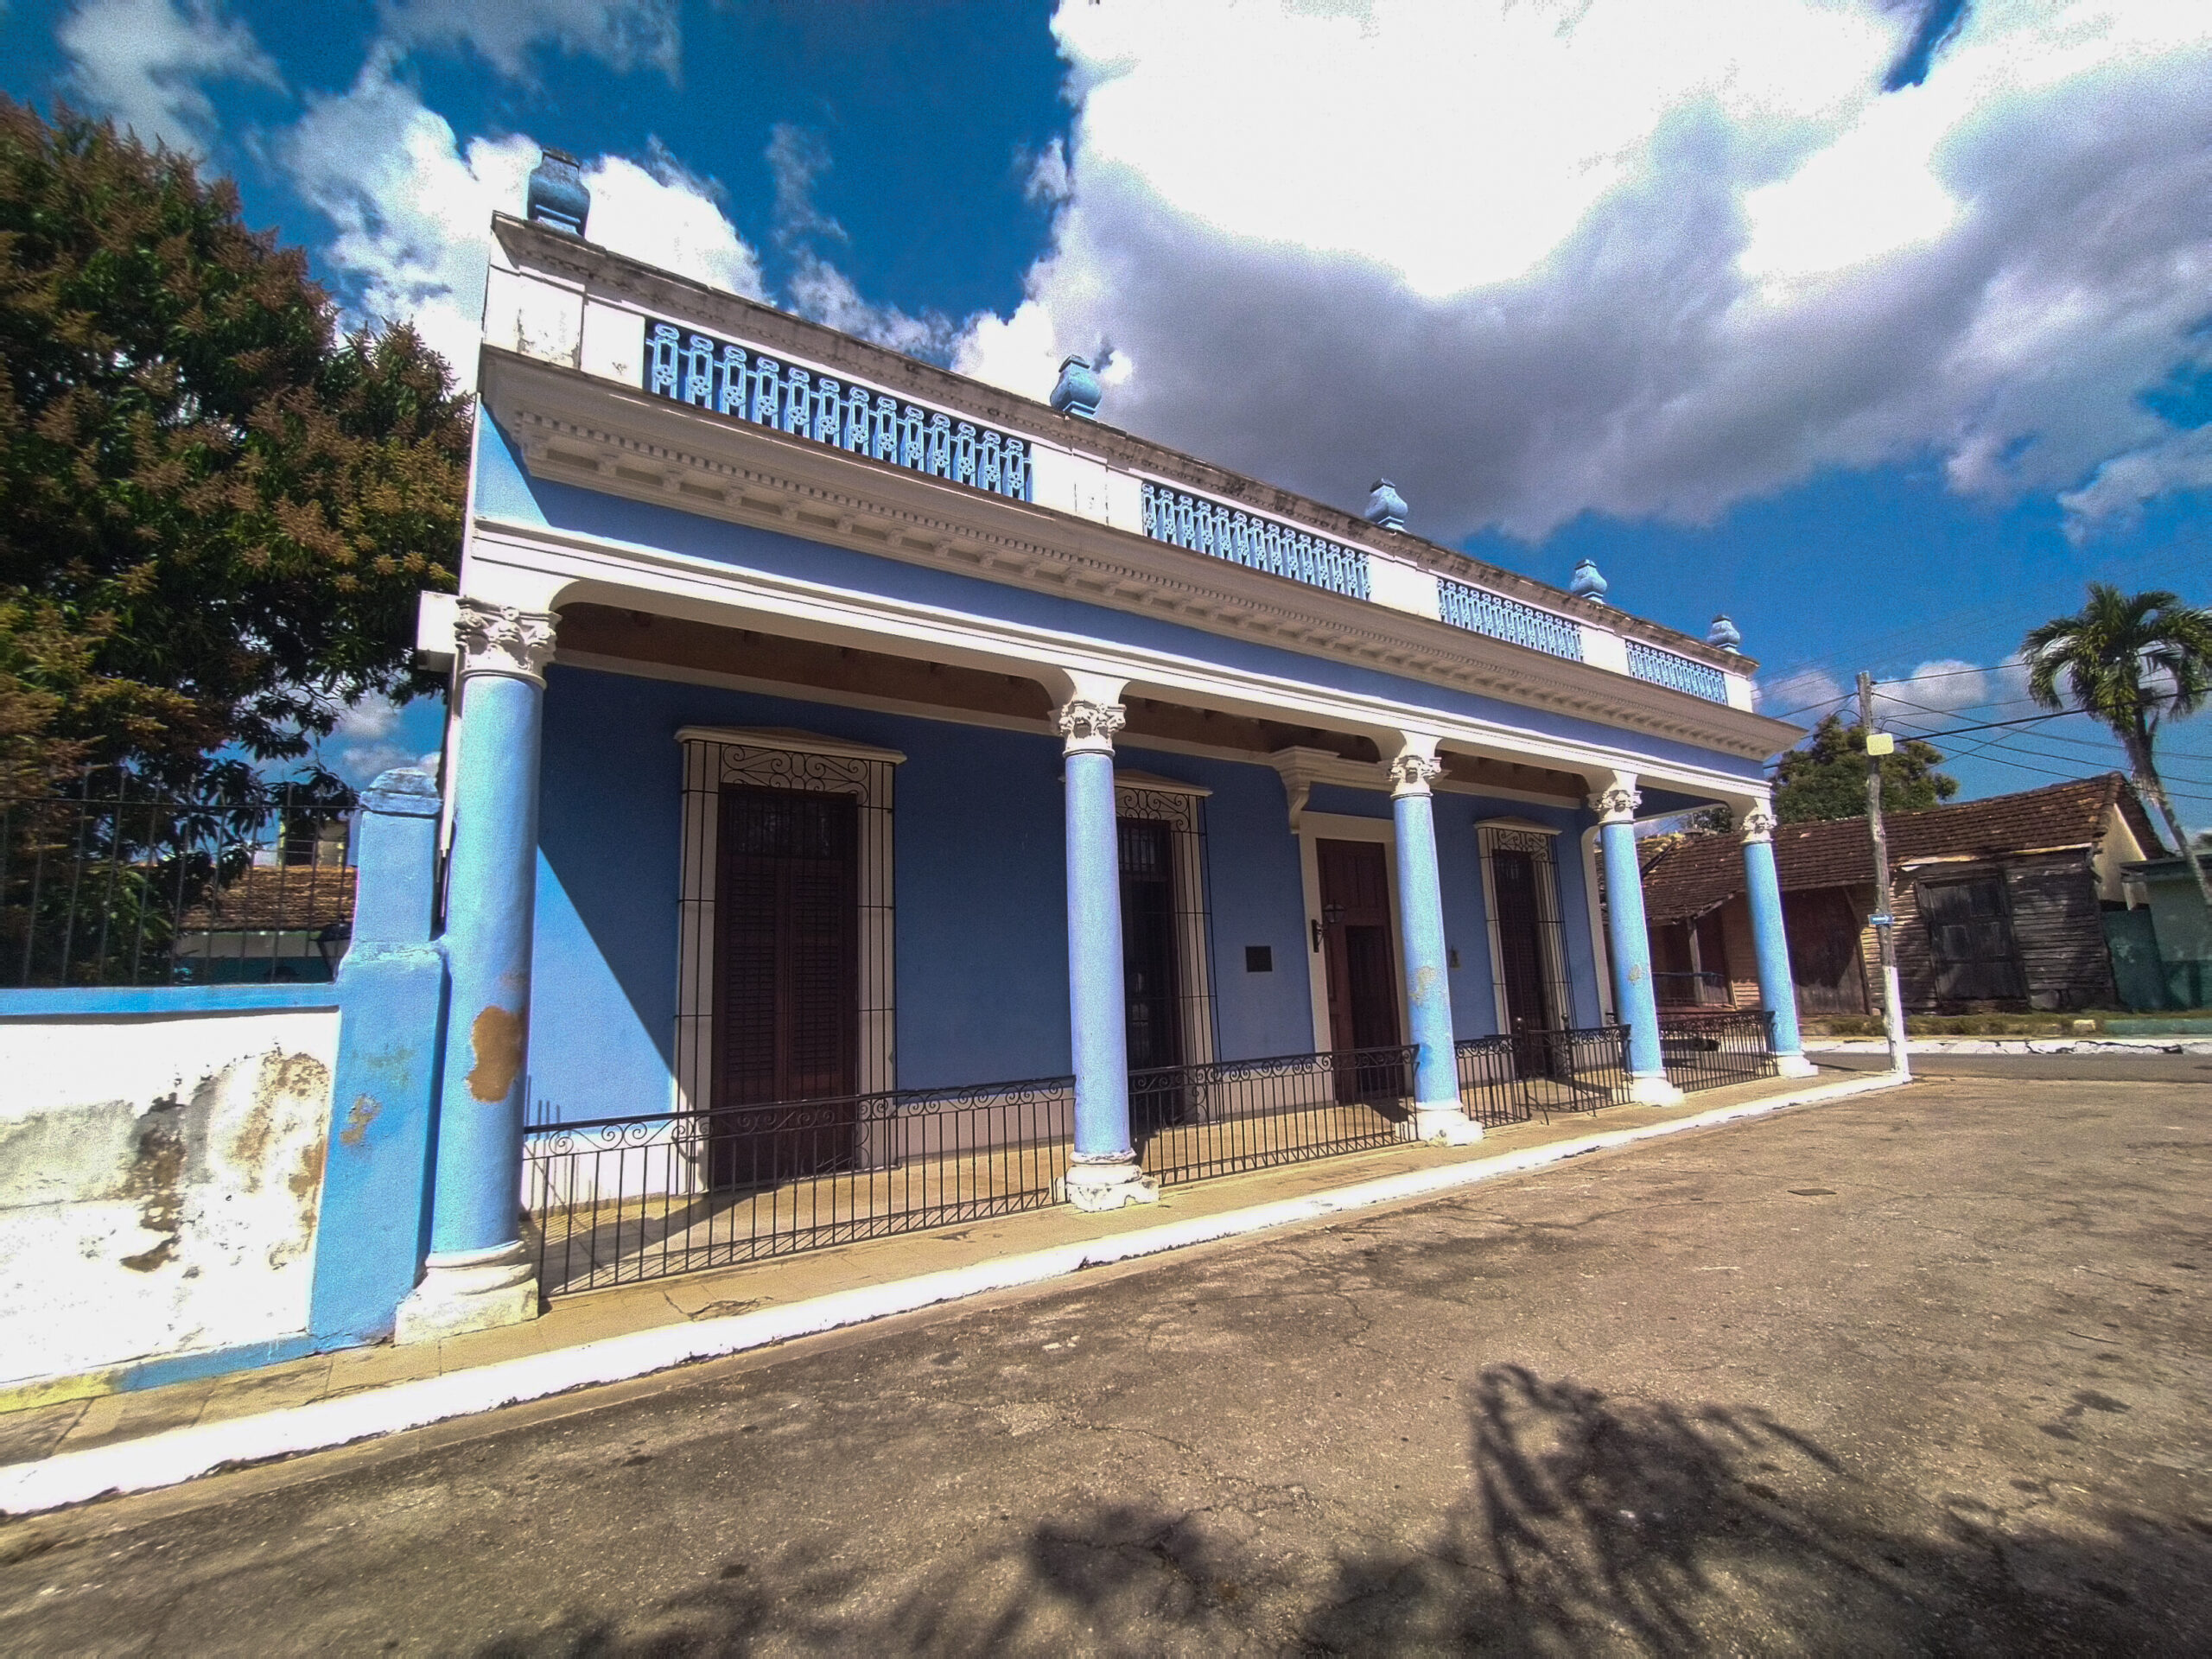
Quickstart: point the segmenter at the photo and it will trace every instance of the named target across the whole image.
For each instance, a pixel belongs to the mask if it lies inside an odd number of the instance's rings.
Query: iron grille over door
[[[1514,1039],[1516,1071],[1521,1077],[1549,1076],[1567,1052],[1548,1036],[1570,1026],[1570,993],[1566,973],[1565,934],[1551,836],[1542,830],[1487,823],[1481,829],[1504,1033]]]
[[[850,796],[726,787],[722,791],[719,837],[716,1115],[711,1168],[715,1185],[748,1185],[804,1173],[850,1157],[850,1122],[823,1122],[802,1137],[742,1109],[851,1096],[857,1092],[858,1004],[857,807]]]

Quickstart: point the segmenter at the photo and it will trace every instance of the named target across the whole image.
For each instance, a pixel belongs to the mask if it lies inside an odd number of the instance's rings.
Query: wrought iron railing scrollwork
[[[1727,676],[1719,669],[1635,639],[1624,641],[1630,674],[1636,678],[1721,703],[1727,701]]]
[[[1571,619],[1448,578],[1439,578],[1440,618],[1447,624],[1558,657],[1578,661],[1584,659],[1581,626]]]
[[[766,353],[668,322],[647,321],[644,388],[649,393],[933,476],[1024,501],[1031,499],[1032,472],[1028,443],[1020,437],[784,361]]]
[[[1141,493],[1143,532],[1154,539],[1362,600],[1370,597],[1370,561],[1364,550],[1164,485],[1145,481]]]

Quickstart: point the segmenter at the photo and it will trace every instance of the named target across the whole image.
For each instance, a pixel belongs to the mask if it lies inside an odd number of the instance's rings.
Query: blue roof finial
[[[1592,559],[1586,557],[1575,566],[1568,590],[1572,595],[1588,599],[1599,604],[1605,604],[1609,584]]]
[[[1062,360],[1058,378],[1049,399],[1050,406],[1056,411],[1086,418],[1095,418],[1103,395],[1101,386],[1089,358],[1071,354]]]
[[[591,203],[590,193],[582,181],[578,160],[569,153],[547,147],[542,150],[540,162],[529,176],[526,194],[526,219],[581,238],[584,235]]]
[[[1707,643],[1729,654],[1738,654],[1743,636],[1729,617],[1723,613],[1715,616],[1707,634]]]
[[[1408,505],[1389,479],[1378,479],[1373,488],[1363,515],[1368,520],[1385,528],[1403,531],[1406,525]]]

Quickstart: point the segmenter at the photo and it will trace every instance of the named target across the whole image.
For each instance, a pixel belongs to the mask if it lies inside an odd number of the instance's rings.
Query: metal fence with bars
[[[1052,1205],[1071,1147],[1072,1078],[1059,1077],[953,1089],[913,1090],[793,1103],[537,1124],[526,1132],[524,1201],[537,1249],[540,1284],[549,1295],[753,1262],[846,1243],[950,1225]]]
[[[355,878],[347,851],[352,802],[321,790],[257,790],[232,798],[178,796],[154,790],[126,772],[102,772],[69,794],[0,799],[0,985],[15,988],[330,980],[351,937]]]
[[[1395,1144],[1410,1135],[1414,1047],[1392,1046],[1167,1067],[1134,1072],[1128,1080],[1131,1123],[1145,1172],[1167,1185]]]
[[[1611,1026],[1592,1028],[1530,1031],[1462,1040],[1454,1046],[1462,1103],[1471,1117],[1488,1129],[1529,1122],[1537,1113],[1591,1111],[1624,1100],[1628,1084],[1625,1052],[1626,1027]]]
[[[1658,1021],[1662,1059],[1668,1079],[1681,1090],[1694,1091],[1776,1076],[1777,1068],[1772,1052],[1772,1014],[1766,1009],[1727,1011],[1661,1010]]]

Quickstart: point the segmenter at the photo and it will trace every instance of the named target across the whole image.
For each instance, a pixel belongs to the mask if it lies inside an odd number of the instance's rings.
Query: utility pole
[[[1891,878],[1882,808],[1882,755],[1894,752],[1894,737],[1875,733],[1872,675],[1863,671],[1856,677],[1860,719],[1867,754],[1867,816],[1874,867],[1876,911],[1871,919],[1876,929],[1882,976],[1883,1011],[1892,1071],[1902,1079],[1909,1079],[1910,1072],[1896,950]]]

